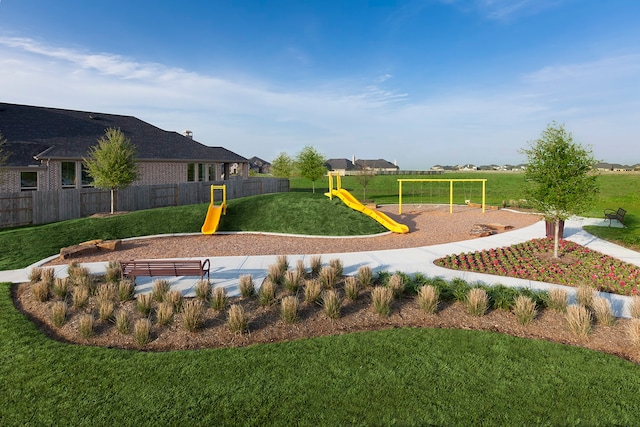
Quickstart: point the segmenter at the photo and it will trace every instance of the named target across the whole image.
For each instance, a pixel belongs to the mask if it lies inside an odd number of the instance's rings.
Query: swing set
[[[485,213],[486,179],[398,179],[399,187],[399,214],[402,214],[402,207],[403,185],[404,182],[421,182],[421,198],[422,196],[422,183],[429,182],[431,183],[438,182],[436,183],[449,182],[449,199],[450,213],[453,213],[454,186],[454,182],[461,182],[465,183],[470,182],[482,182],[482,213]],[[432,196],[432,189],[431,194]]]

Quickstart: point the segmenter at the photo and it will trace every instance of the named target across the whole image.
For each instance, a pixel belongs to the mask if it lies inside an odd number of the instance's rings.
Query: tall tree
[[[281,152],[271,163],[270,173],[275,177],[288,178],[292,176],[294,168],[294,162],[292,158],[285,152]]]
[[[326,160],[316,149],[311,146],[305,146],[297,155],[295,164],[301,176],[312,181],[312,189],[315,194],[315,181],[322,177],[326,174],[327,168],[325,165]]]
[[[111,213],[114,214],[115,200],[114,194],[116,190],[127,187],[136,180],[138,175],[137,171],[136,154],[135,147],[120,129],[107,128],[104,136],[98,140],[98,145],[92,147],[89,152],[89,156],[83,160],[89,174],[93,178],[95,187],[109,189],[111,192]]]
[[[564,221],[572,215],[576,215],[585,211],[594,201],[598,191],[597,174],[595,167],[597,162],[592,155],[591,149],[583,147],[579,144],[573,142],[572,135],[565,130],[564,126],[552,122],[536,141],[530,142],[528,148],[522,149],[528,160],[525,172],[525,193],[535,208],[544,214],[546,221],[555,223],[554,244],[554,257],[558,258],[559,230],[560,221]]]

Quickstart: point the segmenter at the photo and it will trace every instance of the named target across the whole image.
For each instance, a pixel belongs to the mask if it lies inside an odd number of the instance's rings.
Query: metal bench
[[[122,277],[131,277],[134,281],[137,276],[149,277],[158,276],[198,276],[202,280],[206,272],[207,280],[210,276],[210,263],[207,258],[203,261],[197,260],[176,260],[167,259],[163,260],[139,260],[121,261],[120,264]]]
[[[609,226],[611,226],[611,221],[615,219],[619,221],[620,223],[624,225],[624,219],[626,212],[626,210],[622,208],[618,208],[617,211],[616,211],[612,209],[605,209],[604,213],[605,219],[609,219]]]

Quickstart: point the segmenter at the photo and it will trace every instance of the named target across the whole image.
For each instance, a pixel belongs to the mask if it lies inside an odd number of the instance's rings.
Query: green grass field
[[[149,353],[64,344],[50,340],[12,305],[9,284],[0,284],[0,396],[0,425],[49,425],[53,424],[88,425],[180,424],[207,425],[532,425],[640,425],[640,367],[615,357],[579,348],[476,331],[403,329],[335,336],[245,348]],[[198,232],[206,213],[206,204],[137,212],[114,218],[85,219],[0,232],[3,268],[16,268],[57,252],[60,247],[95,238],[114,238],[173,232]],[[303,191],[231,201],[222,228],[291,232],[292,216],[299,230],[314,234],[370,233],[380,226],[361,214],[325,228],[326,219],[354,213],[336,200],[329,202],[320,191],[315,196]],[[632,192],[638,181],[606,176],[602,181],[601,206],[628,208],[630,224],[634,224],[639,202]],[[490,199],[517,198],[517,177],[505,174],[500,194]],[[379,201],[394,195],[379,182]],[[498,181],[490,176],[487,191]],[[344,184],[358,197],[357,188]]]

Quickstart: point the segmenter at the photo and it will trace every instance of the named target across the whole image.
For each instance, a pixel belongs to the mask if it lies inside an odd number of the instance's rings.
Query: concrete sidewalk
[[[345,275],[355,275],[360,267],[368,265],[376,272],[381,271],[395,272],[399,271],[409,274],[421,273],[429,277],[441,277],[447,280],[460,278],[470,283],[478,283],[542,290],[558,287],[567,290],[571,301],[575,299],[576,288],[516,278],[445,269],[432,264],[434,260],[443,256],[507,246],[545,236],[545,227],[542,221],[527,227],[491,236],[458,242],[414,248],[365,252],[293,255],[288,255],[289,265],[294,265],[301,258],[308,267],[310,258],[315,255],[321,255],[324,264],[335,257],[343,261]],[[240,276],[250,274],[258,286],[267,275],[268,266],[275,263],[277,255],[266,256],[238,256],[209,258],[211,265],[210,273],[214,286],[224,286],[229,296],[239,295],[238,285]],[[609,225],[598,219],[576,218],[565,222],[564,238],[575,242],[594,250],[635,265],[640,266],[640,253],[622,247],[597,238],[583,230],[583,225]],[[614,294],[600,293],[610,300],[615,315],[619,317],[630,317],[628,306],[631,298]],[[198,278],[190,277],[167,277],[174,289],[180,289],[185,296],[195,296],[194,288]],[[44,260],[25,269],[0,272],[0,282],[8,282],[19,283],[28,281],[28,274],[31,268],[48,261]],[[150,278],[139,277],[136,282],[136,294],[150,291],[157,277]],[[107,262],[82,264],[93,273],[99,274],[106,272]],[[67,266],[55,266],[56,277],[65,277]]]

